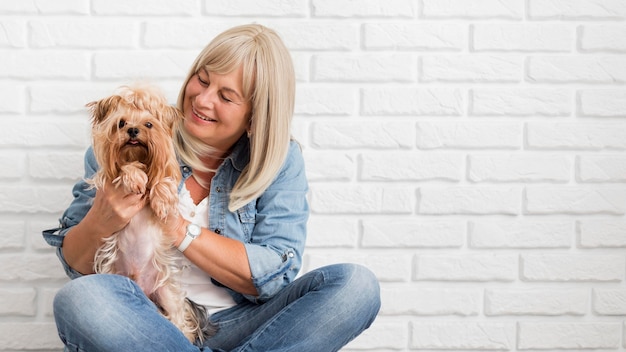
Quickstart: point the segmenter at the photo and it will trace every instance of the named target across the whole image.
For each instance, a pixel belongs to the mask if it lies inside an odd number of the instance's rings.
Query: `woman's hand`
[[[107,237],[114,233],[119,231],[125,227],[130,221],[147,203],[147,197],[143,194],[127,193],[123,187],[119,187],[108,182],[103,189],[97,190],[93,205],[83,221],[89,219],[99,230],[101,237]]]
[[[146,197],[142,194],[129,194],[122,188],[109,183],[102,189],[97,190],[92,206],[81,222],[69,230],[64,240],[62,249],[66,262],[75,270],[83,274],[93,273],[93,261],[97,250],[101,245],[103,239],[121,230],[129,223],[131,218],[141,210],[146,204]]]

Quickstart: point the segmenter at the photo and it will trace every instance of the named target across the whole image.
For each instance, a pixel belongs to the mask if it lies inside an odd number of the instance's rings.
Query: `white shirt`
[[[206,306],[210,314],[237,305],[225,288],[217,286],[211,282],[211,277],[186,258],[182,253],[176,251],[176,262],[181,270],[179,281],[183,290],[187,292],[187,297],[198,304]],[[208,197],[203,199],[198,205],[195,205],[189,191],[185,185],[181,190],[179,197],[179,203],[178,208],[182,216],[187,220],[204,228],[208,228],[209,207],[208,206]]]

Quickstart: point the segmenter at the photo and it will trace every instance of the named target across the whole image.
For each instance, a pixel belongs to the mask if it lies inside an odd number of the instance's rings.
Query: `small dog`
[[[145,293],[158,307],[163,315],[179,328],[190,341],[203,340],[214,333],[208,319],[206,309],[187,299],[175,280],[173,250],[164,235],[167,216],[177,212],[177,189],[181,176],[172,141],[172,127],[174,122],[183,118],[179,110],[169,105],[164,97],[155,88],[122,86],[113,95],[87,104],[92,116],[93,149],[100,168],[90,182],[98,190],[111,183],[116,187],[123,187],[127,193],[142,194],[148,197],[149,204],[136,215],[125,228],[104,240],[103,245],[97,250],[94,260],[94,272],[124,275],[136,281]]]

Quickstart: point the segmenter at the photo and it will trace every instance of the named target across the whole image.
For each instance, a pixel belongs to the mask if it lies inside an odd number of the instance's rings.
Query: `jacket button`
[[[215,191],[216,189],[216,192],[220,193],[221,191],[221,187],[217,186],[219,187],[216,187]]]
[[[221,230],[218,228],[217,228],[213,231],[217,234],[221,234]]]

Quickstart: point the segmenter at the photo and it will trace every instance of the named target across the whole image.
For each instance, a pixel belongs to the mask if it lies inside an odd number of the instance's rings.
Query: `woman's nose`
[[[212,89],[210,88],[212,87],[207,87],[200,92],[196,98],[196,103],[200,103],[203,107],[208,108],[213,108],[214,106],[215,100],[217,97],[217,92]]]

